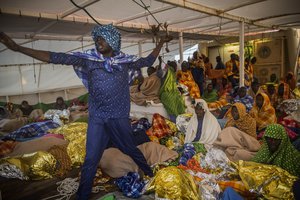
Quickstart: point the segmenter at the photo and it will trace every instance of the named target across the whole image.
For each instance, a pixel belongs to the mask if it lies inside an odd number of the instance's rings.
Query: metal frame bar
[[[209,7],[196,3],[185,0],[156,0],[156,1],[173,5],[187,9],[196,11],[210,15],[215,16],[219,16],[223,18],[229,19],[235,21],[239,21],[237,22],[243,21],[248,24],[252,24],[258,26],[269,28],[274,28],[274,25],[266,24],[258,22],[256,22],[250,19],[226,13],[221,10],[219,10]]]

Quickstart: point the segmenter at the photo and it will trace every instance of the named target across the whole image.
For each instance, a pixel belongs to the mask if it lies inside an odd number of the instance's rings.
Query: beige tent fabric
[[[253,137],[243,132],[236,128],[232,127],[229,127],[222,130],[217,139],[214,143],[213,146],[223,150],[231,161],[242,160],[249,161],[255,154],[260,148],[260,143]]]
[[[131,157],[123,153],[117,148],[109,148],[104,151],[103,155],[99,164],[103,172],[114,178],[117,178],[125,175],[129,172],[138,172],[138,168],[137,164],[133,161]],[[156,163],[163,162],[168,160],[172,160],[178,157],[177,151],[170,150],[166,147],[157,143],[153,142],[148,142],[137,146],[141,151],[145,157],[149,165],[152,165]]]
[[[144,81],[140,87],[140,91],[138,90],[138,86],[136,85],[130,87],[130,97],[131,101],[138,105],[142,105],[140,106],[146,105],[146,101],[152,101],[155,103],[160,103],[159,94],[159,90],[161,85],[161,81],[159,77],[155,74],[157,73],[154,73],[148,77],[144,79]]]

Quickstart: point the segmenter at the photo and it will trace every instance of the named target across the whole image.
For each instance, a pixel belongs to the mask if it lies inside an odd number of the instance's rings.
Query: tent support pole
[[[239,75],[240,75],[239,79],[239,83],[240,87],[244,86],[244,65],[245,67],[244,62],[244,21],[238,22],[240,23],[240,27],[239,44],[239,57],[240,67],[239,65],[240,70]]]
[[[70,100],[68,98],[68,94],[66,89],[64,89],[64,92],[65,100]]]
[[[138,44],[138,53],[139,57],[142,57],[143,54],[142,49],[142,42],[139,41]]]
[[[180,63],[179,63],[180,65],[183,61],[183,32],[179,32],[179,47],[180,59]]]
[[[38,95],[38,102],[41,103],[41,96],[39,92]]]
[[[24,93],[23,87],[22,74],[20,66],[18,66],[19,75],[20,81],[21,93],[22,91],[21,95],[22,94]]]

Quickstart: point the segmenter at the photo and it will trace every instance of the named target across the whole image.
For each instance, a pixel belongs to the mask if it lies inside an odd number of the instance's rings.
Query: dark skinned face
[[[98,37],[96,41],[95,40],[95,45],[98,52],[99,52],[105,56],[109,56],[111,55],[113,51],[112,49],[106,41],[102,37]]]
[[[246,88],[240,88],[238,92],[239,97],[241,98],[245,97],[247,93]]]
[[[275,87],[273,85],[269,85],[267,88],[268,93],[272,95],[275,93]]]
[[[278,88],[278,94],[279,96],[283,96],[284,92],[284,85],[282,84],[280,84]]]
[[[214,85],[210,84],[207,86],[207,90],[209,93],[212,92],[213,88],[213,86]]]
[[[196,59],[198,58],[198,53],[196,52],[193,53],[193,58]]]
[[[269,150],[271,153],[275,153],[278,149],[281,143],[281,139],[276,139],[268,137],[265,137]]]
[[[188,70],[188,63],[184,61],[181,66],[183,72],[187,72]]]
[[[154,69],[156,68],[150,67],[148,69],[147,67],[147,72],[148,76],[152,75],[156,70]]]
[[[259,85],[257,84],[252,84],[251,87],[254,93],[256,93],[259,89]]]
[[[237,109],[236,106],[233,106],[231,112],[232,116],[234,120],[238,120],[239,118],[239,114]]]
[[[275,82],[277,78],[276,75],[277,74],[272,74],[270,77],[270,81],[273,82]]]
[[[196,104],[195,108],[195,112],[197,116],[199,119],[203,119],[204,117],[205,112],[201,105],[200,104]]]
[[[264,101],[263,96],[259,94],[259,95],[256,96],[256,104],[260,110],[262,108]]]

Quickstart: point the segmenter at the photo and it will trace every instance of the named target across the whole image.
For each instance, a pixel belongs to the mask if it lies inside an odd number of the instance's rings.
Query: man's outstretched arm
[[[50,52],[48,51],[36,50],[29,48],[23,47],[17,44],[8,36],[5,33],[1,32],[0,33],[0,42],[4,44],[8,49],[25,54],[26,55],[34,58],[44,62],[50,62]]]

